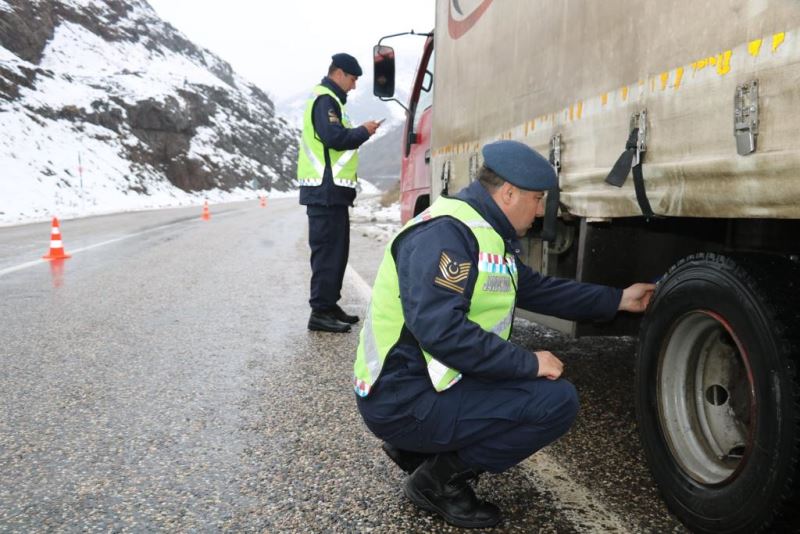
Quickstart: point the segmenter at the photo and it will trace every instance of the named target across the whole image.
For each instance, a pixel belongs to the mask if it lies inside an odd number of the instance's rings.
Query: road
[[[0,229],[0,532],[217,531],[276,532],[450,532],[458,530],[413,507],[401,493],[402,473],[382,456],[378,443],[359,421],[350,384],[358,328],[346,335],[307,332],[309,271],[305,212],[293,199],[277,199],[260,209],[256,201],[213,206],[211,221],[201,221],[199,207],[113,215],[61,222],[64,245],[73,258],[55,264],[37,260],[48,248],[49,222]],[[564,358],[567,376],[581,392],[582,410],[575,427],[564,439],[502,475],[483,475],[476,491],[501,506],[505,519],[496,532],[684,532],[661,502],[642,459],[633,416],[633,339],[623,338],[571,340],[520,318],[515,324],[514,340],[532,349],[548,348]],[[351,259],[341,303],[346,310],[363,314],[385,241],[377,241],[366,220],[353,225]]]

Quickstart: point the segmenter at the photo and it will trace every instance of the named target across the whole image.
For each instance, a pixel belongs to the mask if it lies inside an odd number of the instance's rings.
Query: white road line
[[[125,235],[99,243],[75,249],[71,249],[67,251],[71,256],[85,251],[104,246],[166,228],[174,225],[198,222],[202,222],[199,218],[196,220],[186,221],[184,220],[170,223],[139,232]],[[39,259],[21,264],[15,266],[0,270],[0,277],[10,273],[22,270],[49,262],[50,260]],[[233,210],[213,215],[213,217],[221,217],[233,213],[235,213],[239,210]]]
[[[368,304],[371,298],[371,287],[349,263],[346,267],[345,275],[351,283],[355,286],[358,293],[362,300],[367,304]]]
[[[551,455],[543,451],[539,451],[524,461],[520,465],[527,477],[531,479],[537,489],[552,494],[555,506],[580,532],[615,533],[627,533],[632,532],[622,518],[608,509],[599,498],[583,485],[575,481],[564,467],[559,464]]]
[[[531,479],[538,490],[551,494],[558,509],[580,532],[591,532],[604,533],[608,532],[623,533],[631,532],[620,516],[612,512],[587,488],[573,479],[565,468],[560,465],[548,452],[539,451],[520,464],[526,476]],[[352,266],[348,263],[345,274],[365,303],[368,303],[371,297],[371,288]]]

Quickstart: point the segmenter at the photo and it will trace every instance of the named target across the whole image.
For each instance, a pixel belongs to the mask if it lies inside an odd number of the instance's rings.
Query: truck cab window
[[[429,57],[423,79],[421,85],[418,100],[414,112],[413,131],[418,131],[420,119],[423,113],[426,109],[430,108],[433,102],[434,58],[434,52],[432,51]]]

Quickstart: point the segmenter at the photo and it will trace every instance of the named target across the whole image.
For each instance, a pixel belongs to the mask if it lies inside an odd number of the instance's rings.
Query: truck
[[[437,0],[435,28],[426,38],[407,109],[402,148],[401,213],[404,221],[422,212],[439,195],[452,194],[475,180],[482,164],[480,147],[499,138],[524,142],[549,158],[559,177],[558,189],[547,192],[547,213],[527,238],[523,261],[545,274],[622,287],[633,281],[657,281],[656,291],[643,317],[621,315],[607,324],[584,324],[537,316],[533,319],[573,335],[638,335],[634,389],[638,430],[648,465],[668,507],[688,528],[698,532],[761,532],[800,504],[800,375],[800,50],[800,3],[788,0],[706,0],[641,1]],[[383,39],[374,47],[374,95],[386,100],[394,98],[394,51]]]

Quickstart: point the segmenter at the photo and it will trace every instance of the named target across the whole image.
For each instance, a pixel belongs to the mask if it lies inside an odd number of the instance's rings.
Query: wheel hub
[[[674,325],[661,353],[658,370],[657,396],[661,426],[674,458],[687,474],[702,484],[720,484],[733,477],[745,461],[752,434],[751,410],[754,406],[754,391],[748,367],[747,355],[724,319],[710,311],[695,311],[682,316]]]

